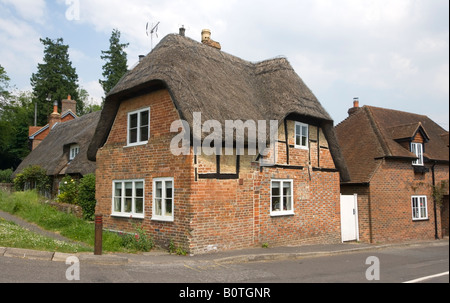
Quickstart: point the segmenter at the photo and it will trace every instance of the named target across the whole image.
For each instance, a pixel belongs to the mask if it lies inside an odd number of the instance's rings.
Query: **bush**
[[[83,211],[83,218],[87,220],[94,220],[96,202],[95,197],[95,174],[86,174],[80,181],[78,187],[78,193],[77,204],[82,207]]]
[[[78,195],[78,182],[68,175],[66,175],[62,180],[60,184],[60,193],[57,198],[57,202],[72,204],[76,204]]]
[[[0,183],[11,183],[12,181],[11,176],[13,172],[13,170],[11,169],[7,169],[5,170],[0,170]]]
[[[122,246],[129,249],[147,252],[151,250],[154,246],[153,239],[147,235],[143,227],[144,226],[135,226],[136,232],[137,233],[131,234],[122,234]]]
[[[17,191],[21,191],[31,189],[36,189],[40,194],[44,195],[51,190],[51,181],[47,174],[45,170],[39,166],[34,165],[26,168],[21,172],[23,173],[18,174],[14,180],[14,186]]]

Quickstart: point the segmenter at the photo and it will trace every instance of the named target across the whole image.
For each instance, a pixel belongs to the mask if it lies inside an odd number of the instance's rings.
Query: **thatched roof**
[[[47,175],[72,174],[79,174],[84,175],[90,173],[95,173],[96,163],[87,159],[87,149],[92,139],[101,114],[102,112],[98,111],[73,120],[55,125],[48,135],[21,163],[14,173],[13,177],[27,167],[31,165],[38,165],[47,171]],[[69,163],[69,150],[71,144],[78,144],[80,148],[79,154]]]
[[[280,124],[288,114],[296,114],[316,121],[323,126],[327,125],[325,134],[330,143],[332,154],[341,173],[345,175],[345,165],[335,138],[332,119],[294,70],[286,58],[277,58],[256,63],[246,61],[183,36],[171,34],[162,39],[160,43],[132,70],[125,75],[106,97],[101,119],[96,132],[95,138],[89,149],[88,155],[91,160],[95,160],[97,149],[104,144],[114,121],[120,102],[137,94],[154,89],[165,88],[169,91],[180,118],[185,120],[192,126],[193,112],[202,112],[202,121],[215,120],[223,123],[227,120],[266,120],[278,120]]]

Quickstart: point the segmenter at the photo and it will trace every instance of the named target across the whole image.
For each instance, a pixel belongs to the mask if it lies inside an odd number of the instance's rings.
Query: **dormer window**
[[[419,166],[423,166],[423,144],[421,143],[413,143],[415,142],[411,143],[411,152],[415,154],[415,155],[419,158],[411,163],[414,165]]]
[[[70,146],[69,161],[73,160],[78,154],[80,150],[80,148],[78,144],[75,144]]]

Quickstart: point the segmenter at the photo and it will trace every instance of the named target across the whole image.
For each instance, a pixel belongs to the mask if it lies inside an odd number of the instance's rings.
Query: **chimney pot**
[[[185,36],[185,29],[183,24],[179,29],[179,35],[181,36]]]
[[[360,108],[359,107],[359,98],[357,97],[356,96],[353,100],[353,107],[348,110],[348,115],[350,116],[357,112]]]
[[[145,55],[139,55],[139,62],[141,62],[145,57]]]
[[[201,35],[201,42],[204,44],[217,49],[221,51],[221,47],[220,43],[215,41],[210,38],[211,34],[211,31],[208,29],[203,29]]]

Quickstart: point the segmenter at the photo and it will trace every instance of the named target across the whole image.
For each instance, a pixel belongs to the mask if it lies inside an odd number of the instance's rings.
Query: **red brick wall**
[[[427,165],[431,170],[425,174],[415,173],[410,161],[398,160],[381,160],[381,165],[371,179],[370,187],[342,185],[342,190],[344,194],[358,193],[358,209],[360,237],[361,241],[373,243],[419,239],[434,239],[435,233],[435,219],[432,192],[432,177],[431,166]],[[412,221],[411,195],[427,195],[428,220]],[[448,166],[438,164],[435,168],[436,183],[444,179],[448,180]],[[440,210],[437,206],[438,236],[441,237],[441,226]]]
[[[96,193],[97,203],[96,212],[104,215],[104,222],[105,228],[133,232],[136,225],[143,225],[156,242],[163,245],[167,245],[172,239],[176,245],[186,249],[189,242],[189,210],[190,185],[193,180],[192,164],[193,160],[191,156],[177,157],[170,152],[170,143],[174,135],[170,130],[171,122],[180,119],[167,91],[162,90],[128,100],[122,102],[105,146],[98,151],[97,158],[97,175]],[[144,179],[144,219],[135,219],[115,217],[111,216],[113,180],[125,180],[127,179]],[[151,220],[152,214],[152,193],[153,179],[159,177],[174,177],[174,222],[166,222]],[[127,112],[150,106],[150,138],[148,144],[131,147],[127,147]]]
[[[290,165],[305,165],[304,170],[269,167],[264,167],[261,172],[257,163],[252,163],[249,157],[241,157],[239,179],[226,180],[216,179],[195,179],[195,168],[203,173],[214,173],[214,158],[198,158],[194,165],[194,155],[184,156],[174,156],[170,151],[170,143],[175,134],[170,132],[170,126],[173,121],[180,119],[167,90],[161,90],[152,93],[127,100],[122,102],[119,109],[105,146],[97,152],[97,205],[96,212],[103,214],[105,227],[114,230],[133,231],[136,224],[143,225],[159,244],[167,245],[171,239],[177,245],[193,253],[240,248],[267,243],[271,245],[334,242],[340,242],[339,185],[339,173],[314,171],[308,167],[308,158],[317,159],[317,145],[312,145],[310,151],[290,148]],[[145,219],[120,218],[111,216],[113,180],[145,179]],[[174,222],[163,222],[151,220],[152,214],[152,184],[155,177],[174,177]],[[270,217],[270,181],[277,178],[294,179],[294,215],[275,217]],[[148,144],[127,148],[127,112],[150,106],[150,138]],[[325,147],[320,149],[321,167],[334,168],[326,142],[321,142]],[[220,160],[224,166],[234,162],[224,158]],[[281,144],[280,150],[285,152],[285,145]]]

